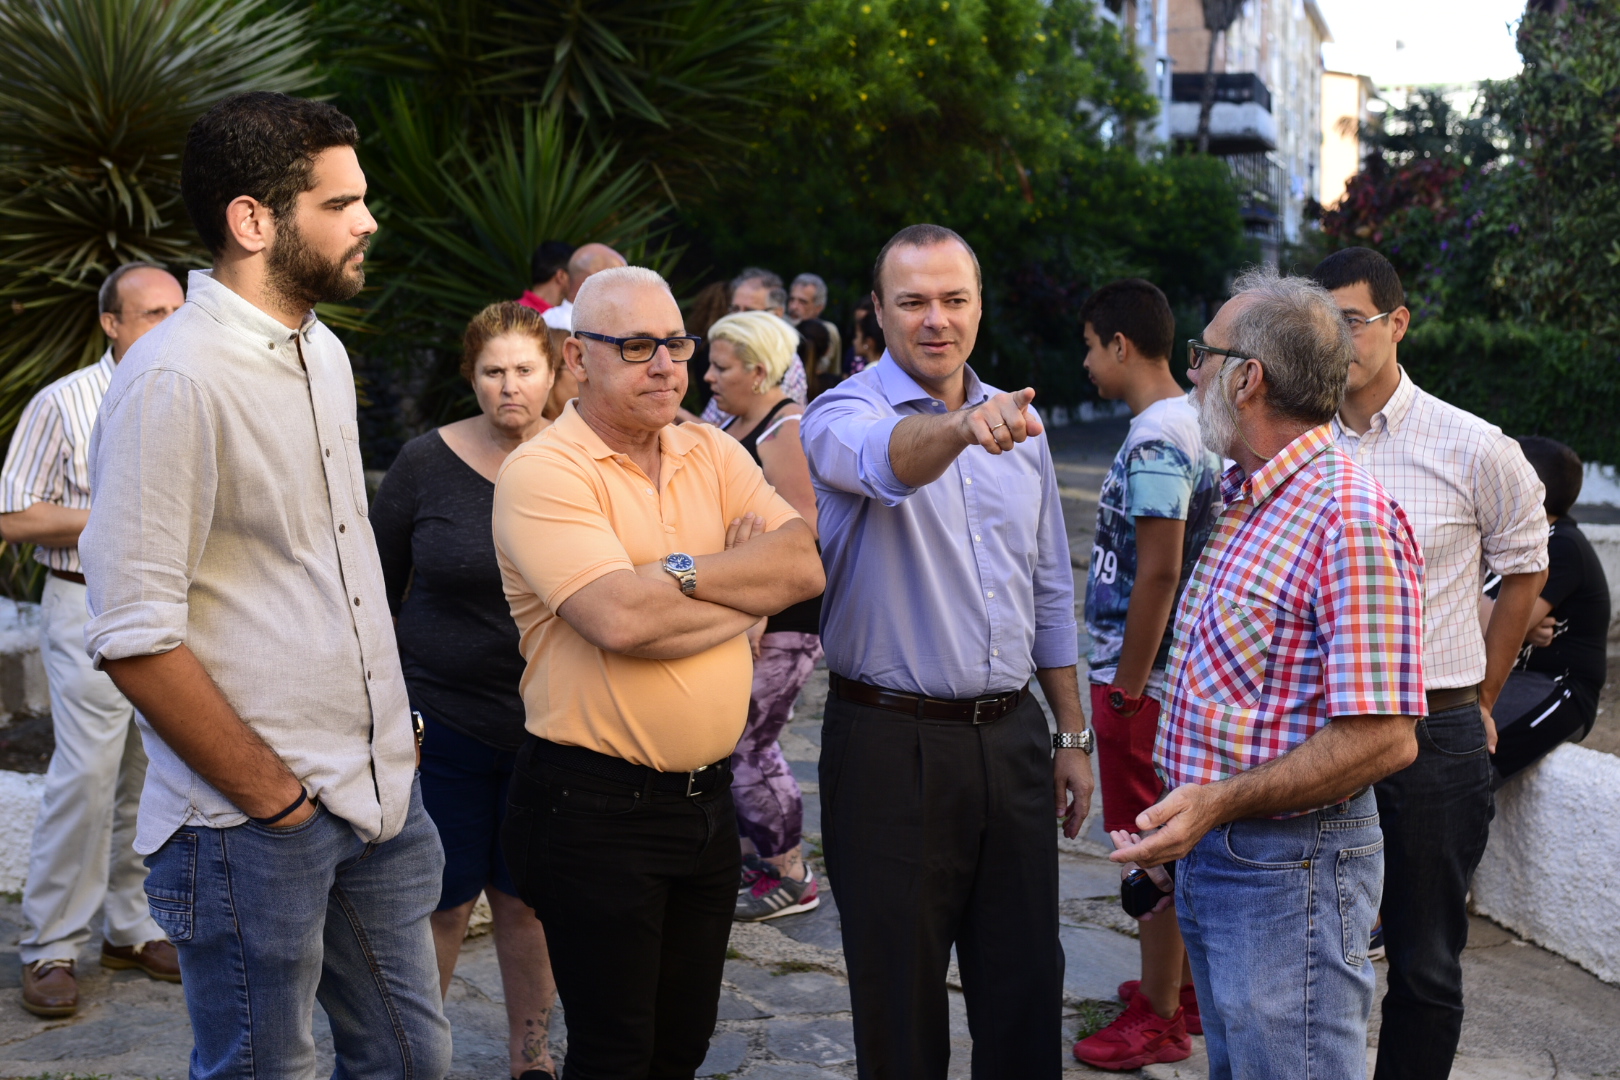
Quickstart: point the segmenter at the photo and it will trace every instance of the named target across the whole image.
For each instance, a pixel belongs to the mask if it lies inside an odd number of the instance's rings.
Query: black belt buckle
[[[706,765],[694,770],[689,771],[687,787],[685,793],[685,797],[692,797],[700,793],[694,789],[699,775],[716,767],[713,765]]]

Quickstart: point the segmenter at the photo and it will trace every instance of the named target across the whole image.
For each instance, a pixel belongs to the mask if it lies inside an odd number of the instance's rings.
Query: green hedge
[[[1415,325],[1398,349],[1401,362],[1417,384],[1440,398],[1497,424],[1509,435],[1542,435],[1569,444],[1584,460],[1620,464],[1620,349],[1597,338],[1559,330],[1546,325],[1468,319],[1455,321],[1431,320]]]

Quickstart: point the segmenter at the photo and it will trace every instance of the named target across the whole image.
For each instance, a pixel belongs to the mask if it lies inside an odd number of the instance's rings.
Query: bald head
[[[627,260],[619,253],[607,245],[599,243],[588,243],[577,249],[570,258],[567,265],[569,283],[568,300],[576,302],[581,287],[591,276],[604,270],[627,266]]]

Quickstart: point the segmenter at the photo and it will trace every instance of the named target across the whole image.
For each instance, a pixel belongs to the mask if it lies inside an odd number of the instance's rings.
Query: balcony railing
[[[1220,155],[1260,153],[1277,148],[1276,127],[1271,111],[1271,93],[1261,79],[1253,73],[1217,74],[1210,120],[1210,150]],[[1196,138],[1205,76],[1201,73],[1177,73],[1172,76],[1172,97],[1169,112],[1172,139],[1189,141]]]

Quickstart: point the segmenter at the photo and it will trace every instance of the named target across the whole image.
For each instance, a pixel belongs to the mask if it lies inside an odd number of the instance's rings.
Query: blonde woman
[[[476,899],[483,892],[489,901],[508,1018],[511,1075],[517,1080],[550,1080],[555,1069],[549,1049],[549,1018],[556,996],[544,928],[519,897],[498,842],[516,751],[525,734],[525,710],[518,691],[524,664],[496,558],[491,526],[495,477],[507,454],[551,424],[542,416],[561,361],[540,314],[514,300],[490,305],[471,320],[465,332],[461,373],[471,384],[481,412],[416,438],[403,448],[379,488],[371,513],[411,705],[424,719],[420,773],[423,804],[439,832],[446,857],[439,908],[430,916],[443,993],[450,982]]]
[[[793,606],[767,619],[758,642],[747,725],[732,758],[734,801],[745,846],[755,849],[745,855],[744,889],[739,893],[735,919],[755,922],[818,907],[818,885],[801,856],[803,798],[777,741],[793,706],[822,653],[819,639],[820,597]],[[764,310],[727,315],[708,328],[709,366],[704,376],[718,408],[732,417],[725,427],[758,462],[766,478],[815,530],[816,504],[807,463],[799,439],[799,420],[804,408],[785,393],[781,381],[797,355],[798,333],[779,317]]]

